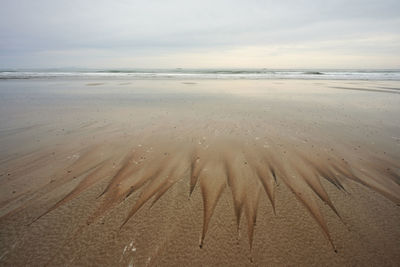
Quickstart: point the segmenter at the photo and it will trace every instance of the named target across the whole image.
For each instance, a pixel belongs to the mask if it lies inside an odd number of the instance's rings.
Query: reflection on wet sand
[[[109,259],[94,255],[99,264],[107,260],[108,264],[131,263],[134,258],[125,257],[127,247],[136,249],[134,254],[143,265],[168,259],[166,246],[156,240],[177,244],[181,247],[170,252],[176,256],[185,246],[187,259],[203,259],[195,249],[202,248],[204,255],[211,255],[209,249],[215,247],[234,258],[243,255],[258,263],[266,263],[265,253],[259,250],[264,242],[281,250],[284,245],[289,250],[310,236],[319,244],[296,250],[300,254],[322,251],[320,261],[327,263],[337,260],[334,255],[346,258],[353,253],[348,241],[362,243],[349,229],[367,229],[363,222],[348,215],[351,209],[369,210],[360,204],[360,199],[371,197],[369,204],[386,216],[385,224],[395,225],[400,201],[400,169],[396,121],[396,105],[384,105],[397,99],[374,91],[366,91],[361,94],[374,94],[372,99],[360,94],[356,100],[348,98],[324,87],[328,95],[319,95],[320,84],[307,83],[299,92],[291,87],[294,83],[265,83],[273,88],[260,95],[261,82],[251,83],[245,93],[237,88],[231,88],[234,95],[225,95],[226,84],[213,84],[219,93],[215,95],[195,91],[181,98],[174,95],[165,98],[157,93],[126,94],[123,100],[101,94],[107,85],[89,88],[99,93],[98,98],[91,100],[93,92],[77,95],[57,103],[61,109],[47,117],[33,113],[28,123],[0,129],[1,155],[1,177],[0,222],[8,232],[2,233],[9,239],[2,250],[4,259],[10,263],[40,263],[54,265],[64,262],[63,251],[71,251],[80,258],[71,257],[68,261],[86,262],[94,252],[87,248],[74,249],[77,244],[89,242],[95,247],[102,247],[112,254]],[[26,255],[44,255],[41,259],[19,257],[15,247],[27,249],[27,243],[55,237],[46,234],[45,226],[53,231],[57,241],[46,241],[50,249],[50,253],[32,252]],[[231,220],[238,237],[236,242],[242,242],[241,233],[246,233],[245,246],[249,252],[235,252],[233,243],[224,243],[213,236],[223,232]],[[108,239],[125,249],[122,256],[97,239],[97,233],[110,233]],[[174,234],[168,229],[185,217],[188,229],[181,226]],[[145,231],[152,224],[166,232],[164,237]],[[188,85],[177,82],[160,88],[187,90]],[[373,191],[396,204],[383,206],[382,201]],[[292,216],[299,216],[300,225],[294,226]],[[315,225],[323,241],[311,230]],[[395,246],[391,246],[391,258],[395,260]],[[314,221],[309,226],[303,212]],[[46,100],[42,106],[55,110]],[[70,219],[71,223],[62,221],[60,214]],[[199,243],[189,237],[193,234],[199,237]],[[161,213],[149,215],[146,211],[156,210]],[[371,104],[369,111],[363,108],[366,102]],[[163,217],[165,213],[178,214],[167,218]],[[124,83],[124,88],[128,87],[137,85]],[[74,100],[76,111],[70,109]],[[398,230],[391,228],[396,237]],[[39,109],[32,103],[32,110]],[[154,251],[150,244],[157,244]],[[290,227],[283,225],[291,221]],[[306,263],[305,256],[299,256]]]

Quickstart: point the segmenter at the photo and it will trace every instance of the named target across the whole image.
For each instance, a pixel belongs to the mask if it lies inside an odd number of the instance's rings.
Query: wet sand
[[[374,265],[397,266],[400,261],[400,118],[400,82],[390,81],[224,80],[180,81],[176,80],[7,80],[0,83],[0,264],[17,266],[30,265],[114,266],[193,265],[198,266],[331,265]]]

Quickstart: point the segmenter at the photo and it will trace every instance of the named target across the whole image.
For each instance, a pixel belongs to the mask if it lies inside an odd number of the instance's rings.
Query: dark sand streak
[[[365,88],[346,87],[336,86],[329,86],[329,88],[337,89],[350,90],[360,91],[373,92],[390,93],[396,94],[400,94],[400,92],[398,91],[394,91],[394,89],[388,90],[373,89]]]
[[[92,148],[66,169],[72,169],[71,173],[62,175],[51,187],[53,189],[69,181],[74,176],[84,176],[81,181],[73,190],[35,219],[31,223],[71,200],[95,184],[107,177],[111,178],[99,199],[102,203],[88,219],[88,225],[101,217],[116,205],[126,200],[134,192],[141,189],[141,193],[122,223],[122,228],[141,207],[152,198],[151,207],[179,180],[185,177],[190,176],[190,196],[198,183],[200,187],[204,205],[203,228],[200,239],[200,247],[203,246],[206,235],[214,210],[226,185],[231,190],[238,231],[242,212],[246,216],[249,245],[251,249],[253,239],[260,189],[264,188],[275,214],[275,187],[278,179],[282,180],[309,212],[318,224],[331,245],[335,249],[329,230],[317,204],[315,196],[328,205],[333,212],[341,219],[340,215],[320,181],[321,177],[331,183],[339,190],[345,192],[342,180],[349,179],[371,188],[399,204],[400,187],[398,183],[398,175],[393,171],[399,167],[383,160],[363,166],[353,165],[344,160],[340,160],[331,155],[326,160],[298,152],[294,149],[282,152],[277,147],[272,150],[251,149],[237,141],[217,139],[205,142],[200,146],[181,146],[152,143],[153,150],[149,154],[144,147],[148,146],[135,147],[131,152],[122,157],[117,153],[104,160],[93,157],[100,148]],[[112,168],[112,163],[117,157],[121,163],[118,168]],[[367,168],[371,175],[360,169]]]

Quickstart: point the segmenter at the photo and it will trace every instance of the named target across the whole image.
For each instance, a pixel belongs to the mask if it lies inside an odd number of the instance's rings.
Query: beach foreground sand
[[[378,265],[397,266],[400,261],[400,82],[378,81],[238,80],[208,80],[190,81],[168,80],[40,80],[0,81],[0,265],[142,266],[155,265],[171,266],[322,265]]]

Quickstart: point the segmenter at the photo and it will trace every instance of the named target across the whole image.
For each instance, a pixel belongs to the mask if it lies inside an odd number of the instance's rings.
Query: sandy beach
[[[400,81],[282,80],[195,80],[59,79],[0,80],[0,266],[323,266],[398,266],[400,261]]]

